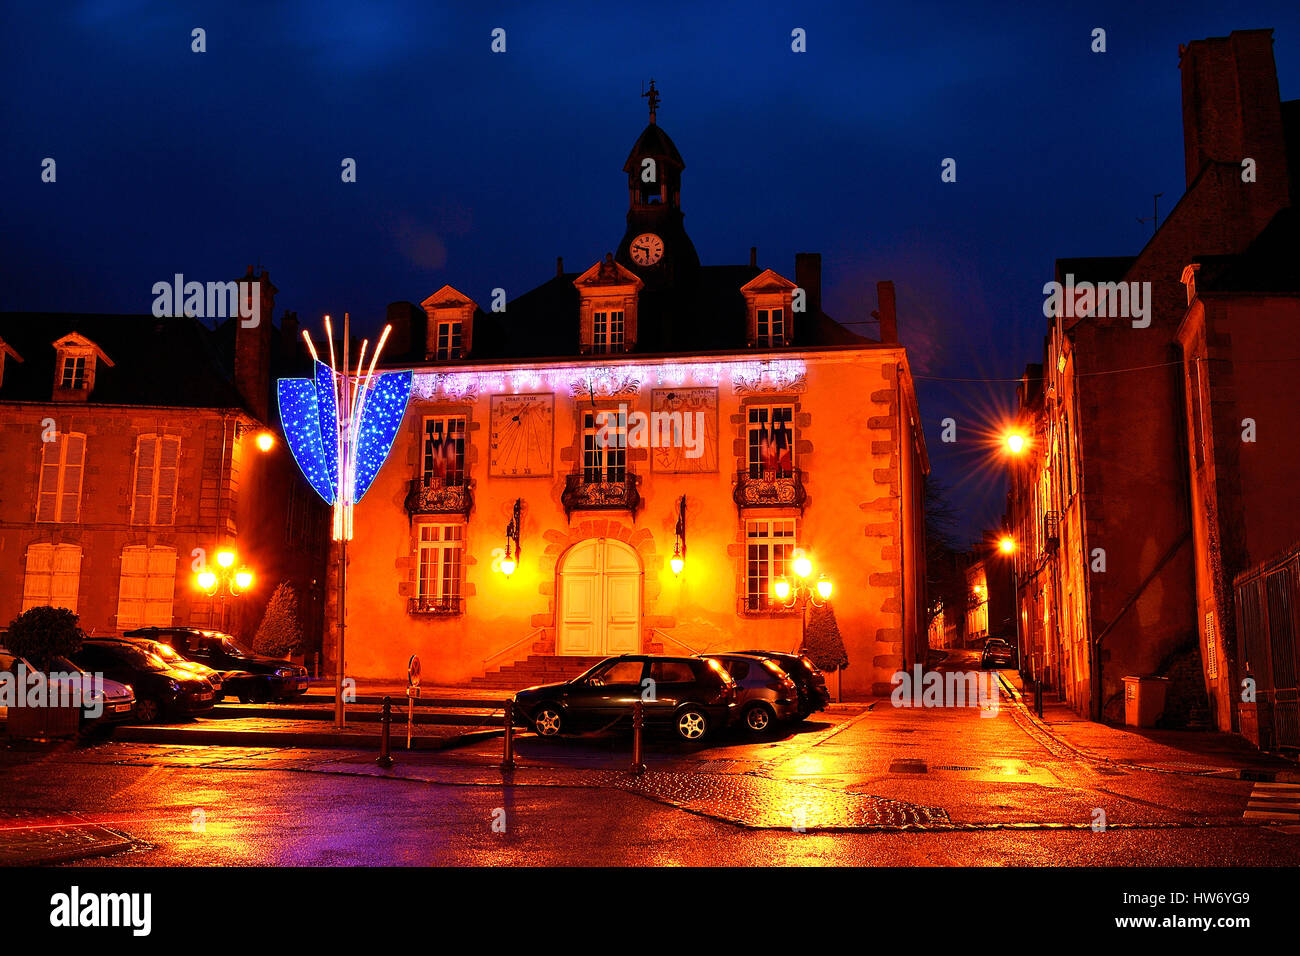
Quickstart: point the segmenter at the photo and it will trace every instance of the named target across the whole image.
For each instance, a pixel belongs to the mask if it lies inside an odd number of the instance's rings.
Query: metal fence
[[[1243,675],[1255,679],[1261,741],[1266,737],[1276,747],[1300,748],[1300,618],[1300,544],[1280,555],[1236,576],[1234,586],[1237,632],[1242,657]]]

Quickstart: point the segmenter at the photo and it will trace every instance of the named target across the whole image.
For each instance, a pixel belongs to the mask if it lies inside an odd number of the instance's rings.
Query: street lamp
[[[238,597],[252,588],[255,580],[253,572],[246,566],[235,567],[237,556],[233,550],[223,549],[216,553],[217,571],[207,568],[195,573],[195,586],[210,598],[220,596],[220,605],[221,629],[225,630],[225,600],[228,593],[232,597]]]
[[[275,437],[273,433],[269,431],[262,431],[256,437],[256,444],[259,450],[263,452],[268,452],[275,446]]]
[[[1012,431],[1005,436],[1006,445],[1011,454],[1018,455],[1022,453],[1025,447],[1026,443],[1024,436],[1018,432]]]
[[[813,585],[807,583],[813,572],[812,561],[802,549],[796,549],[793,554],[792,567],[797,579],[793,582],[783,576],[777,578],[773,584],[773,590],[776,597],[788,610],[797,606],[801,608],[802,617],[801,646],[806,637],[807,605],[811,602],[814,607],[822,608],[829,599],[833,590],[833,583],[825,574],[821,574]]]

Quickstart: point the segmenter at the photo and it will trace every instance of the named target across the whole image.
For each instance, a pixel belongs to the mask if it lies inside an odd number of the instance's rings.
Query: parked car
[[[699,658],[646,655],[624,655],[605,659],[571,681],[532,687],[518,692],[514,698],[515,722],[532,729],[540,736],[549,737],[573,730],[609,727],[630,721],[635,700],[643,699],[646,726],[670,725],[679,738],[693,742],[732,722],[737,708],[737,686],[720,662]],[[644,693],[652,686],[653,694]]]
[[[219,671],[198,662],[188,660],[168,644],[145,638],[105,637],[94,640],[116,640],[139,648],[160,658],[170,667],[191,672],[196,676],[208,681],[212,686],[216,702],[223,700],[223,678]]]
[[[85,671],[101,673],[115,680],[130,682],[136,691],[135,718],[141,722],[150,723],[163,719],[188,716],[209,711],[214,705],[215,695],[211,685],[205,680],[186,670],[169,667],[162,659],[127,642],[95,639],[84,642],[81,649],[72,655],[72,660]]]
[[[985,643],[981,656],[981,669],[1013,666],[1015,659],[1015,652],[1009,643],[1004,640],[996,638],[990,638]]]
[[[774,723],[791,721],[796,718],[799,707],[799,697],[796,683],[775,660],[750,655],[736,654],[701,654],[704,659],[719,661],[737,684],[737,710],[739,722],[749,733],[757,735],[769,731]]]
[[[88,673],[66,658],[59,657],[50,672],[81,676],[83,692],[88,694],[88,699],[84,700],[79,721],[79,734],[94,735],[110,733],[113,727],[132,718],[136,703],[133,686],[103,677],[99,692],[94,690],[93,674]],[[17,676],[20,662],[31,673],[45,675],[25,659],[14,655],[0,646],[0,670]],[[0,719],[8,721],[8,708],[0,702]]]
[[[147,627],[124,632],[126,637],[152,639],[169,645],[189,660],[199,662],[223,673],[224,693],[246,703],[289,700],[306,693],[309,681],[305,667],[283,660],[247,652],[240,649],[231,635],[218,631],[179,627]]]
[[[826,685],[824,675],[806,655],[764,651],[760,650],[747,650],[730,653],[750,655],[773,660],[793,679],[798,689],[799,705],[796,719],[803,720],[815,712],[824,710],[830,701],[830,693]]]

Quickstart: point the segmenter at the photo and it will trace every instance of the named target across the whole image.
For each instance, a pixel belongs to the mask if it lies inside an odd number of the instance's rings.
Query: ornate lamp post
[[[792,555],[792,566],[795,576],[794,582],[784,576],[778,577],[773,584],[773,591],[778,602],[789,610],[799,605],[802,617],[800,650],[806,640],[807,614],[807,607],[810,602],[816,607],[821,608],[830,599],[833,589],[833,583],[823,572],[814,583],[809,583],[813,570],[812,561],[802,549],[796,549]]]
[[[223,549],[215,554],[217,570],[206,568],[195,575],[195,586],[210,598],[220,596],[220,616],[219,629],[226,630],[225,616],[225,601],[227,593],[233,597],[238,597],[250,589],[254,582],[253,572],[245,566],[236,567],[237,556],[233,550]]]

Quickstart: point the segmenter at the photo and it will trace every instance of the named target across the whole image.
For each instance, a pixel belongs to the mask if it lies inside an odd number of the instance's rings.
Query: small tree
[[[44,671],[50,670],[57,658],[75,653],[82,645],[85,635],[79,626],[79,616],[69,609],[60,607],[42,606],[29,609],[11,620],[4,644],[10,652],[26,659],[34,666]]]
[[[839,630],[832,605],[828,602],[822,607],[813,606],[810,610],[806,634],[801,652],[806,654],[818,668],[825,672],[839,671],[849,665],[848,655]]]
[[[302,642],[302,631],[298,616],[296,591],[286,582],[280,582],[268,603],[261,623],[254,637],[253,650],[257,653],[275,657],[286,657],[298,650]]]

